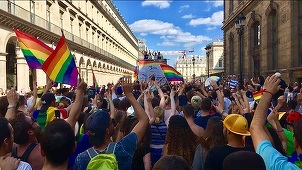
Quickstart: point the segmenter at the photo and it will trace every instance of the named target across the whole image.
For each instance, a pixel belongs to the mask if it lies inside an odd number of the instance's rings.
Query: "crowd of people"
[[[32,91],[23,95],[18,94],[14,88],[10,89],[0,99],[0,170],[27,170],[68,169],[72,170],[97,169],[106,169],[137,170],[142,169],[151,170],[182,169],[207,170],[218,169],[264,169],[273,170],[302,168],[302,89],[298,83],[288,84],[282,79],[279,72],[265,78],[259,75],[258,79],[245,80],[241,85],[235,76],[230,76],[217,82],[212,79],[208,87],[198,79],[188,82],[174,83],[157,81],[151,78],[147,81],[134,81],[129,77],[122,77],[114,84],[109,84],[91,92],[84,81],[79,78],[77,88],[53,88],[51,80],[42,88],[37,88],[34,81]],[[255,101],[253,96],[257,91],[261,98]]]

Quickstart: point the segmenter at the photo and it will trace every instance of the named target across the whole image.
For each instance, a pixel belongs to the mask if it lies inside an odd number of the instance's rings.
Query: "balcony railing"
[[[51,22],[44,19],[17,5],[12,2],[8,1],[8,5],[7,6],[3,5],[0,5],[0,10],[2,10],[17,17],[30,23],[40,27],[48,31],[57,35],[61,36],[61,30],[63,30],[66,39],[87,48],[100,54],[112,60],[116,61],[116,62],[125,66],[129,69],[130,68],[134,68],[134,66],[127,62],[121,59],[102,49],[77,36],[71,33],[52,23]]]

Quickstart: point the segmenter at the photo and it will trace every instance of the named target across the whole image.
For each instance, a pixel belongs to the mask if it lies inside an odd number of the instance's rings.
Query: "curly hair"
[[[14,130],[14,142],[20,145],[25,144],[29,141],[29,137],[27,133],[32,128],[29,122],[26,121],[24,113],[20,112],[18,113],[17,113],[14,119],[10,122]]]
[[[193,160],[195,151],[198,143],[197,140],[197,136],[193,133],[184,117],[177,115],[175,115],[170,118],[169,125],[166,137],[165,144],[168,144],[168,150],[167,154],[170,155],[176,155],[181,156],[186,160],[192,165]]]
[[[155,117],[155,124],[159,124],[164,118],[164,116],[165,110],[162,108],[158,106],[157,105],[154,109],[156,119]]]
[[[206,148],[204,149],[208,150],[214,146],[217,146],[227,144],[227,142],[224,136],[223,131],[223,125],[222,120],[220,117],[214,116],[215,117],[211,117],[208,121],[206,130],[205,130],[203,135],[199,139],[201,147]]]

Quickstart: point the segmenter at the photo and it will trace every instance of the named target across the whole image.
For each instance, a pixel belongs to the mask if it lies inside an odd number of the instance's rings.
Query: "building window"
[[[259,22],[256,22],[253,27],[254,33],[253,31],[254,35],[253,33],[254,45],[254,47],[258,47],[260,44],[261,30],[260,31],[261,27]]]
[[[229,43],[229,66],[230,74],[234,74],[234,37],[232,33],[230,34]]]
[[[86,41],[88,41],[89,37],[89,33],[88,35],[89,30],[90,29],[86,28]]]
[[[95,33],[93,31],[92,36],[92,44],[95,45],[94,43],[94,39]]]
[[[299,46],[298,63],[300,67],[302,64],[302,1],[298,1],[298,11],[299,9],[298,16],[298,32]]]
[[[234,5],[233,0],[229,0],[229,13],[230,15],[233,11]]]
[[[60,16],[60,26],[63,30],[63,22],[64,24],[63,15],[63,11],[60,11],[59,18]]]
[[[223,67],[223,59],[221,57],[218,62],[218,67],[221,68]]]
[[[8,0],[8,12],[11,14],[15,14],[15,0]]]
[[[79,37],[82,38],[82,24],[79,24]]]
[[[272,68],[270,69],[277,69],[278,53],[277,54],[278,46],[278,34],[277,25],[278,27],[277,18],[277,14],[276,10],[273,10],[271,13],[271,29],[272,27],[271,32],[271,36],[272,52],[272,62],[271,60],[272,64]]]
[[[34,0],[30,0],[30,15],[31,23],[34,23],[35,21],[35,1]]]

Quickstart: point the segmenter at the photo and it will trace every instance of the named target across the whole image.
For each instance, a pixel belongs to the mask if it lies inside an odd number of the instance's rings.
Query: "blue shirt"
[[[137,146],[138,141],[137,136],[136,134],[132,132],[123,138],[122,139],[121,141],[116,144],[116,147],[114,153],[118,162],[118,168],[121,170],[131,170],[132,160],[134,154]],[[90,158],[86,151],[85,151],[80,154],[77,157],[75,161],[74,168],[74,170],[82,170],[86,169],[88,164],[90,160]]]
[[[296,166],[296,165],[289,162],[288,163],[288,158],[284,156],[276,150],[268,140],[264,140],[260,142],[256,149],[256,153],[257,153],[263,158],[267,170],[300,170],[300,168]]]

